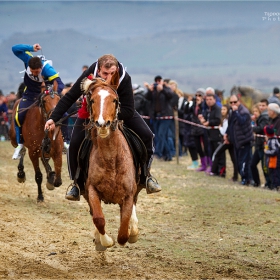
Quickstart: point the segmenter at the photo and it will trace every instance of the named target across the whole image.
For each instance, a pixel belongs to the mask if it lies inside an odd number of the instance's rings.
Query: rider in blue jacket
[[[47,61],[43,55],[34,57],[30,52],[36,52],[41,49],[41,46],[38,44],[31,45],[19,44],[12,47],[13,53],[24,62],[25,69],[24,80],[25,88],[23,93],[22,98],[18,105],[16,109],[15,121],[16,137],[18,145],[15,149],[12,159],[20,159],[20,152],[23,147],[23,143],[24,143],[21,130],[27,110],[21,110],[29,107],[35,102],[42,91],[42,86],[47,83],[53,84],[53,91],[59,93],[61,92],[64,87],[64,85],[60,78],[58,73],[52,66],[52,62],[48,60]]]

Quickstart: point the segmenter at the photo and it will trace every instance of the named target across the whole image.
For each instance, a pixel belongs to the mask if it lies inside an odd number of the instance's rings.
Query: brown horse
[[[88,203],[95,227],[95,242],[96,250],[101,251],[114,245],[114,240],[105,232],[105,218],[101,206],[101,201],[108,203],[119,204],[120,208],[120,226],[117,239],[119,244],[124,245],[127,241],[131,243],[136,242],[138,238],[138,222],[136,214],[136,206],[137,196],[141,188],[137,187],[135,172],[136,172],[131,151],[128,144],[119,128],[122,124],[118,121],[117,117],[119,109],[119,103],[118,96],[116,92],[116,86],[111,86],[100,79],[86,80],[82,84],[83,90],[87,93],[88,109],[90,113],[90,119],[89,126],[91,129],[91,138],[93,142],[93,146],[90,154],[88,176],[85,188],[85,192],[84,196]]]
[[[24,141],[24,146],[28,149],[28,153],[33,165],[35,173],[35,178],[38,188],[38,193],[37,202],[43,202],[44,200],[43,194],[41,186],[43,178],[39,164],[39,159],[40,157],[47,173],[47,188],[52,191],[54,187],[58,187],[62,184],[61,175],[62,161],[63,139],[59,128],[53,132],[44,131],[44,126],[47,119],[51,114],[58,102],[60,98],[58,95],[47,90],[39,96],[37,101],[29,108],[27,114],[26,112],[25,120],[22,126],[22,133]],[[24,169],[24,165],[23,163],[26,150],[25,147],[21,152],[21,157],[19,163],[17,176],[18,182],[25,182],[26,179]],[[15,128],[14,122],[12,122],[9,133],[12,145],[17,148]],[[51,157],[53,159],[55,172],[53,172],[48,162]],[[19,99],[14,105],[13,114],[13,120],[15,116],[17,106],[20,101]]]

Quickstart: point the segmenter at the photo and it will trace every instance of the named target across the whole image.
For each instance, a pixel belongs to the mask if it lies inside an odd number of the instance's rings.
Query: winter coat
[[[150,101],[149,107],[150,105],[149,112],[150,118],[153,119],[157,117],[168,116],[174,116],[173,109],[171,105],[171,100],[174,94],[172,90],[164,85],[162,90],[159,92],[155,89],[152,91],[148,90],[147,94],[146,95],[146,99]],[[160,105],[160,112],[155,112],[155,107],[157,100],[157,98]]]
[[[264,135],[264,127],[269,124],[269,119],[267,111],[265,111],[257,118],[256,122],[256,126],[253,127],[253,131],[255,134]],[[264,147],[265,138],[264,137],[260,137],[256,136],[255,139],[255,148],[258,149],[263,149]]]
[[[219,126],[221,123],[221,108],[216,104],[213,105],[213,106],[208,109],[206,119],[209,123],[209,127]],[[221,136],[220,131],[219,129],[211,128],[207,130],[209,131],[208,132],[209,140],[212,141],[221,141]]]
[[[229,141],[234,145],[236,149],[238,149],[246,144],[251,143],[254,139],[253,132],[251,124],[251,116],[249,111],[244,105],[240,104],[238,108],[238,110],[234,111],[230,110],[229,115],[228,124],[228,128],[226,133],[228,136]]]

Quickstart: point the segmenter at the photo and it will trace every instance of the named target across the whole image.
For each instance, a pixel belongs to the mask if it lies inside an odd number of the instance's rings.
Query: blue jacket
[[[24,62],[25,69],[24,82],[26,87],[23,95],[25,98],[29,98],[33,99],[33,98],[38,96],[41,92],[41,87],[42,83],[46,80],[52,84],[55,79],[58,83],[58,92],[60,93],[64,87],[64,85],[61,80],[58,73],[52,66],[49,61],[44,59],[44,57],[41,57],[42,62],[43,66],[41,73],[37,77],[33,76],[28,65],[29,60],[34,56],[30,53],[34,51],[32,45],[19,44],[12,47],[13,53]]]

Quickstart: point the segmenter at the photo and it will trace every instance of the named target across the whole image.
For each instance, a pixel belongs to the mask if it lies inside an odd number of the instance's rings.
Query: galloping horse
[[[88,111],[90,112],[90,117],[89,128],[91,128],[91,137],[93,144],[89,160],[88,178],[86,183],[84,196],[88,203],[95,227],[95,246],[97,251],[102,251],[114,245],[114,240],[105,232],[105,218],[101,206],[101,201],[108,203],[119,204],[120,208],[120,226],[117,239],[119,244],[124,245],[127,241],[133,243],[137,241],[138,237],[138,220],[136,214],[136,206],[137,196],[141,188],[138,187],[136,181],[136,170],[134,165],[133,156],[128,144],[119,127],[123,124],[118,121],[119,102],[116,90],[117,86],[109,85],[106,82],[99,78],[91,80],[86,78],[82,84],[82,88],[87,94]],[[118,81],[114,83],[118,85]]]
[[[52,191],[54,187],[58,187],[62,184],[61,175],[62,161],[63,139],[59,128],[53,132],[44,132],[44,126],[47,119],[51,114],[58,102],[60,98],[57,94],[55,94],[50,90],[46,90],[39,96],[37,101],[29,108],[27,114],[26,112],[25,120],[22,126],[22,133],[24,141],[24,146],[28,149],[28,153],[33,165],[35,173],[35,178],[38,188],[38,193],[37,202],[44,202],[43,192],[41,187],[43,176],[40,169],[39,162],[40,156],[47,173],[47,188]],[[19,163],[17,176],[18,182],[22,183],[26,180],[23,163],[26,150],[24,147],[21,153],[21,157]],[[11,139],[11,142],[14,147],[17,147],[15,128],[14,122],[12,122],[9,134]],[[55,172],[53,172],[48,162],[51,157],[53,159]],[[15,116],[17,106],[20,101],[19,99],[14,105],[13,114],[13,120]]]

